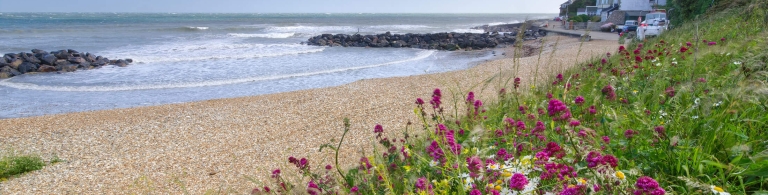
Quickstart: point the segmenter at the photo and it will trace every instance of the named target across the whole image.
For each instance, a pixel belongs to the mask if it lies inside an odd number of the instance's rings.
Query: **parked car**
[[[555,16],[554,21],[562,21],[562,17],[556,17]]]
[[[638,21],[636,20],[627,20],[626,22],[625,20],[624,30],[625,32],[636,31],[638,27]]]

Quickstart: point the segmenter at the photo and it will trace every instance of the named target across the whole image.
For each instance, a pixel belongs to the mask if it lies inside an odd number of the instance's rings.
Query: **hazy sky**
[[[36,0],[32,1],[20,0],[0,0],[0,12],[209,12],[228,13],[232,12],[261,13],[555,13],[559,12],[559,5],[566,0],[119,0]]]

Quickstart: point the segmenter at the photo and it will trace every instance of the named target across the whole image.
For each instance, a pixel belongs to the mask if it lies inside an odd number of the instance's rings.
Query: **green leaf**
[[[702,160],[702,164],[703,163],[713,166],[725,169],[729,166],[721,163],[708,160]]]

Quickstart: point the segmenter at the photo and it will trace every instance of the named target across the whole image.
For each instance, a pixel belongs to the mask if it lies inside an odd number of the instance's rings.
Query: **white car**
[[[664,31],[668,29],[669,20],[667,18],[665,12],[661,12],[657,11],[658,12],[652,12],[646,15],[645,21],[641,23],[637,30],[637,39],[642,40],[647,37],[652,36],[659,36]]]

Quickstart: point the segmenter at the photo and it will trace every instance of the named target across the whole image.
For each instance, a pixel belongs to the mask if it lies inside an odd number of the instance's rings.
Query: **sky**
[[[182,13],[186,12],[205,13],[558,13],[560,4],[566,0],[119,0],[36,0],[32,1],[18,0],[0,0],[0,12],[157,12],[164,13],[169,12]]]

